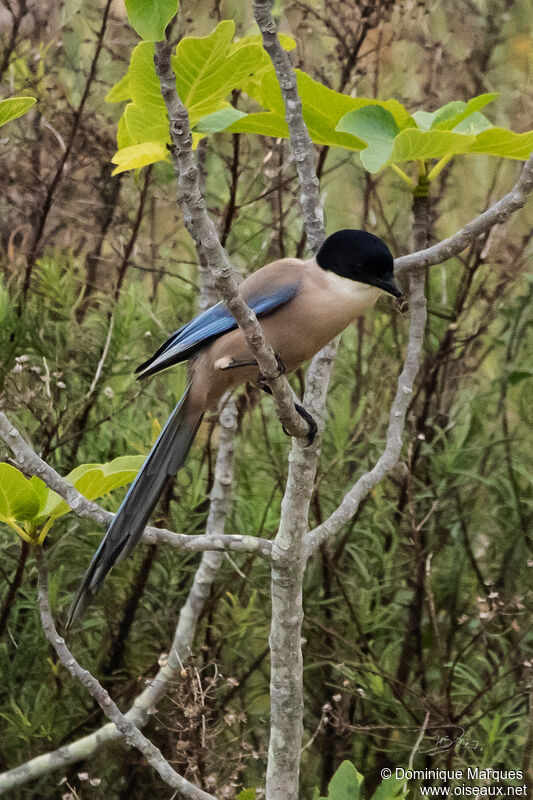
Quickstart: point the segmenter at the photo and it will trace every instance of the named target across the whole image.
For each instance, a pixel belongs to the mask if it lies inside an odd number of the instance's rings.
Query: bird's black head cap
[[[351,229],[344,229],[334,233],[327,238],[320,248],[316,256],[317,262],[322,269],[331,271],[342,277],[380,288],[396,297],[400,297],[402,293],[394,281],[393,270],[394,263],[391,252],[380,238],[366,231]]]

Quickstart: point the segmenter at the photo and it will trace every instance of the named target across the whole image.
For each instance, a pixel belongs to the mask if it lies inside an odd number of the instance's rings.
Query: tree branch
[[[197,624],[209,597],[223,557],[220,553],[206,552],[202,558],[187,599],[181,610],[173,642],[166,662],[135,701],[124,717],[138,727],[144,727],[171,682],[178,680],[184,663],[189,656]],[[0,794],[53,771],[92,757],[108,742],[119,738],[120,734],[114,724],[108,723],[93,733],[54,751],[39,756],[11,770],[0,775]],[[233,474],[234,442],[237,426],[237,418],[235,404],[230,399],[220,411],[220,434],[214,483],[211,495],[211,502],[205,536],[215,539],[223,534],[225,519],[230,503],[230,486]]]
[[[169,116],[172,143],[171,154],[177,181],[177,193],[185,224],[198,249],[204,252],[209,267],[215,276],[217,288],[227,307],[245,336],[246,341],[268,383],[272,390],[276,411],[281,422],[292,435],[302,437],[308,435],[308,426],[295,411],[292,391],[285,377],[280,375],[277,361],[271,348],[266,342],[255,314],[247,305],[239,293],[236,275],[221,244],[215,227],[208,215],[204,198],[200,192],[198,170],[192,150],[192,141],[188,113],[177,92],[175,76],[171,64],[171,45],[166,42],[160,42],[155,45],[154,63]]]
[[[410,269],[423,269],[440,263],[458,254],[479,236],[489,231],[494,225],[503,223],[517,210],[523,207],[527,201],[529,195],[533,190],[533,153],[524,165],[519,178],[513,189],[490,208],[471,221],[462,229],[450,237],[429,248],[395,259],[395,270],[398,274]]]
[[[167,784],[178,790],[178,795],[186,800],[216,800],[214,796],[205,792],[175,772],[157,747],[144,736],[136,725],[122,713],[107,692],[88,670],[81,667],[67,646],[64,639],[58,635],[51,612],[48,595],[48,584],[44,556],[40,546],[36,551],[38,571],[38,591],[41,621],[46,638],[55,651],[60,661],[73,678],[85,686],[96,701],[108,719],[112,721],[128,745],[136,747]]]
[[[102,525],[109,525],[115,516],[112,512],[108,512],[93,501],[88,500],[33,451],[3,412],[0,412],[0,436],[14,455],[14,459],[18,467],[27,474],[36,475],[51,489],[63,498],[78,516],[89,518]],[[166,529],[146,526],[142,540],[150,544],[165,543],[179,549],[197,551],[221,551],[230,550],[257,554],[268,559],[271,555],[272,545],[270,541],[257,537],[243,535],[219,534],[208,534],[190,535],[172,532]]]
[[[261,32],[264,48],[269,55],[274,66],[284,101],[286,121],[288,125],[291,154],[296,166],[300,188],[300,202],[305,224],[305,228],[310,249],[316,253],[325,238],[324,218],[320,198],[319,182],[315,169],[315,154],[313,145],[303,118],[302,102],[297,87],[297,79],[288,55],[279,42],[275,23],[271,15],[271,0],[253,0],[253,11],[256,22]]]
[[[303,726],[303,661],[301,648],[302,604],[302,585],[306,562],[304,545],[308,524],[308,513],[320,449],[320,442],[325,420],[325,402],[337,345],[331,344],[315,356],[307,373],[304,403],[316,419],[319,427],[318,435],[311,447],[305,449],[299,440],[294,440],[289,461],[289,473],[283,501],[280,524],[272,552],[271,594],[272,600],[271,626],[269,641],[271,656],[271,724],[266,781],[266,800],[297,800],[299,793],[299,779]],[[318,179],[315,170],[315,152],[303,118],[296,77],[287,53],[281,47],[270,11],[270,0],[253,0],[254,16],[262,34],[263,44],[273,63],[283,97],[289,132],[292,157],[296,164],[300,187],[300,202],[306,233],[311,248],[315,253],[325,237]]]
[[[305,541],[305,550],[308,557],[327,539],[336,534],[344,524],[354,516],[361,502],[376,484],[380,482],[393,468],[399,460],[401,452],[406,413],[410,402],[414,381],[418,372],[427,312],[424,291],[425,273],[420,270],[410,274],[410,283],[409,302],[411,315],[407,351],[403,369],[399,377],[396,395],[391,408],[385,449],[373,469],[361,476],[345,496],[337,509],[320,525],[308,534]]]

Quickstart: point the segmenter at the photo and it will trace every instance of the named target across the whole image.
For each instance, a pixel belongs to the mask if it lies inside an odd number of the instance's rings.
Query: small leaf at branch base
[[[454,130],[458,124],[474,113],[485,107],[499,97],[499,93],[485,93],[471,99],[466,103],[462,101],[453,101],[434,112],[434,120],[431,127],[435,130]]]
[[[0,519],[8,524],[25,521],[32,520],[38,515],[43,499],[42,487],[44,483],[38,478],[28,479],[14,466],[4,463],[0,463]]]
[[[6,124],[6,123],[23,115],[37,102],[35,97],[13,97],[11,98],[0,101],[0,127]]]
[[[165,29],[177,12],[178,6],[178,0],[125,0],[128,17],[130,23],[138,35],[144,40],[152,42],[162,41],[165,36]]]

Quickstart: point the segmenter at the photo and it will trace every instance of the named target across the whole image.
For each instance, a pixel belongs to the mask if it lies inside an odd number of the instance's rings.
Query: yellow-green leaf
[[[80,465],[64,478],[70,483],[85,497],[90,500],[94,500],[114,490],[131,482],[144,462],[145,456],[125,456],[119,457],[108,463],[102,464],[91,463]],[[40,512],[39,518],[51,517],[55,519],[71,511],[68,505],[57,493],[50,491],[47,502]]]
[[[400,132],[396,138],[390,159],[391,162],[400,162],[422,160],[441,157],[445,155],[461,153],[467,151],[475,141],[475,136],[470,136],[449,131],[439,130],[422,131],[417,129],[407,129]]]
[[[0,101],[0,127],[6,124],[6,123],[23,115],[37,102],[35,97],[13,97],[11,98]]]
[[[469,147],[468,152],[477,153],[484,153],[491,155],[520,160],[527,160],[533,150],[533,131],[529,131],[524,133],[518,133],[505,129],[497,127],[492,127],[482,132],[477,135],[474,143]]]
[[[178,44],[176,55],[172,57],[172,63],[177,79],[178,94],[188,109],[190,119],[192,124],[202,117],[220,109],[227,96],[263,62],[263,51],[258,41],[231,48],[235,27],[234,21],[224,20],[217,27],[208,37],[187,37]]]
[[[121,149],[116,152],[112,159],[112,163],[117,165],[112,174],[115,175],[128,170],[143,167],[147,165],[161,161],[168,160],[168,150],[164,142],[146,142]]]
[[[149,42],[142,42],[134,48],[131,56],[128,74],[128,84],[132,102],[126,106],[123,117],[125,125],[131,144],[139,144],[147,142],[163,142],[170,141],[169,136],[168,120],[165,103],[162,96],[153,60],[154,52],[154,45]]]
[[[110,103],[128,101],[131,97],[131,93],[129,85],[129,73],[126,73],[120,81],[119,81],[110,89],[105,98],[105,102]]]
[[[41,506],[42,496],[41,483],[44,487],[44,483],[37,478],[29,480],[14,466],[4,463],[0,463],[0,519],[8,524],[24,521],[33,520],[39,512]]]

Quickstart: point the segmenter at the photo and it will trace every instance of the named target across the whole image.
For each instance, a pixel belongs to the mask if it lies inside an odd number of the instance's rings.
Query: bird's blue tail
[[[203,416],[203,409],[196,408],[189,395],[189,386],[165,425],[142,467],[130,487],[104,538],[94,556],[70,607],[67,620],[67,628],[80,616],[99,590],[107,574],[113,565],[128,555],[138,542],[152,512],[168,481],[181,467],[185,461]]]

